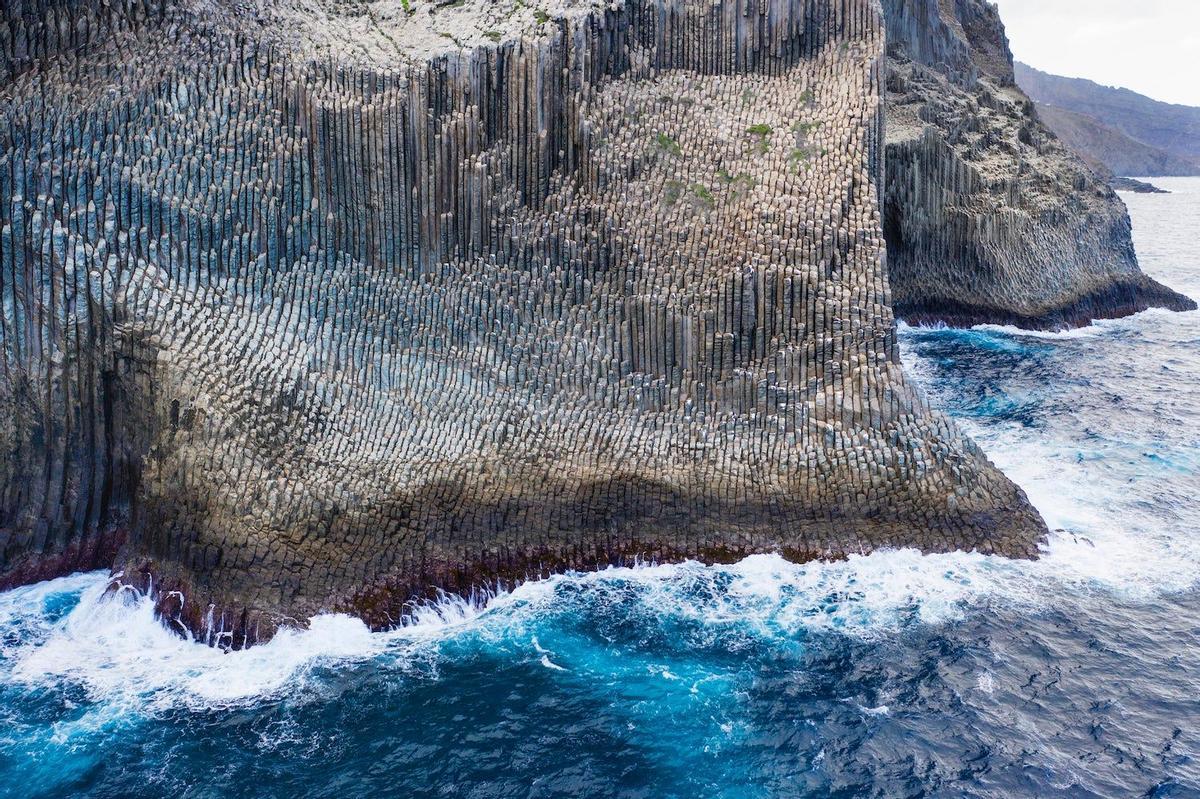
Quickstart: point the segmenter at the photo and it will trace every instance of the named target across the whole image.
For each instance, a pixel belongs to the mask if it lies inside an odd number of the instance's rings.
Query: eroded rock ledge
[[[398,621],[413,598],[493,581],[632,558],[725,560],[770,550],[801,560],[902,545],[1033,557],[1046,527],[1020,490],[906,381],[899,364],[882,237],[884,25],[874,0],[641,0],[608,8],[515,6],[510,18],[466,2],[442,39],[482,36],[488,44],[461,48],[429,39],[439,22],[423,19],[406,49],[403,18],[292,26],[287,5],[117,8],[141,22],[113,21],[86,3],[20,7],[2,43],[8,80],[0,104],[0,294],[4,299],[0,425],[1,574],[125,538],[115,564],[126,580],[156,587],[164,617],[215,644],[243,647],[317,611],[350,611],[381,627]],[[29,11],[56,32],[29,58]],[[372,37],[352,59],[334,57],[358,33]],[[414,58],[377,59],[385,40]]]

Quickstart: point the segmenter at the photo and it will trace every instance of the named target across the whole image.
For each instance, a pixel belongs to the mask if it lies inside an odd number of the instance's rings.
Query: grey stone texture
[[[889,252],[888,266],[896,316],[911,322],[941,322],[964,326],[987,322],[1051,329],[1088,324],[1092,319],[1124,316],[1151,307],[1191,311],[1197,304],[1143,274],[1138,267],[1127,210],[1108,182],[1059,141],[1038,119],[1032,101],[1015,85],[1011,52],[996,8],[984,0],[883,0],[888,40],[887,119],[887,172],[883,224]]]
[[[803,560],[902,546],[1034,557],[1046,527],[1023,493],[907,381],[899,363],[882,234],[884,26],[876,0],[647,0],[550,16],[498,41],[385,64],[353,63],[273,37],[269,14],[254,37],[196,9],[101,5],[85,1],[6,6],[0,137],[0,574],[10,584],[69,568],[113,562],[126,581],[154,591],[165,620],[213,644],[241,648],[320,611],[350,611],[376,627],[397,623],[419,598],[560,570],[642,559],[724,561],[761,551]]]

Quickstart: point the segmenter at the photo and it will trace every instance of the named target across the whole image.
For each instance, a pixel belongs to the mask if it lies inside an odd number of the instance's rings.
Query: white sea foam
[[[84,686],[93,699],[122,700],[122,704],[151,708],[162,701],[175,702],[179,688],[187,697],[206,704],[218,704],[275,693],[289,684],[300,672],[331,660],[368,657],[382,645],[357,618],[333,615],[316,617],[307,631],[285,631],[264,646],[229,657],[217,649],[191,643],[165,628],[154,616],[152,600],[125,592],[105,595],[109,580],[103,575],[66,578],[76,584],[83,579],[90,579],[75,610],[53,626],[44,638],[7,652],[11,666],[4,678],[31,685],[64,680]],[[24,597],[35,607],[39,598],[32,593]],[[46,590],[53,591],[63,581],[51,581]]]
[[[13,630],[32,625],[43,626],[47,624],[45,607],[48,600],[57,595],[79,593],[95,585],[99,577],[95,574],[76,574],[55,580],[46,581],[0,593],[0,631]],[[5,651],[0,648],[0,655]]]
[[[977,674],[977,688],[982,692],[990,695],[994,693],[995,687],[995,681],[991,672],[985,671]]]
[[[1046,438],[1032,436],[1014,424],[1009,429],[993,427],[990,431],[967,421],[968,432],[985,441],[990,459],[1024,489],[1053,532],[1041,560],[1021,566],[1023,572],[1073,592],[1103,590],[1134,601],[1185,591],[1200,583],[1200,541],[1185,522],[1178,527],[1164,525],[1162,518],[1149,514],[1125,496],[1135,489],[1115,483],[1108,471],[1108,459],[1141,457],[1140,453],[1129,451],[1108,452],[1099,455]]]
[[[772,639],[833,632],[866,638],[891,635],[911,623],[938,624],[960,618],[970,608],[992,603],[1032,612],[1081,593],[1100,592],[1122,601],[1141,602],[1194,585],[1200,577],[1200,553],[1187,535],[1176,537],[1148,526],[1113,502],[1112,487],[1089,473],[1095,462],[1057,449],[1052,442],[1003,443],[1017,440],[990,430],[992,458],[1025,488],[1054,531],[1038,561],[1024,562],[973,553],[923,554],[911,549],[884,551],[830,563],[792,564],[775,555],[755,555],[731,566],[706,567],[699,564],[647,565],[548,578],[468,601],[448,595],[415,611],[406,628],[373,634],[358,620],[344,615],[318,615],[305,630],[284,630],[267,644],[231,654],[183,640],[154,618],[152,601],[128,591],[105,595],[109,579],[102,574],[76,575],[0,594],[0,627],[9,641],[0,652],[0,681],[34,688],[73,683],[110,707],[152,712],[181,703],[207,707],[258,701],[287,692],[320,694],[321,681],[309,677],[320,668],[381,660],[401,670],[436,674],[440,644],[463,634],[528,650],[530,660],[553,670],[571,668],[536,640],[537,625],[556,626],[558,616],[609,603],[612,611],[688,623],[710,632],[712,640],[746,635]],[[82,594],[75,609],[61,618],[46,615],[47,604],[62,594]],[[86,715],[78,724],[106,724],[107,713]]]
[[[770,638],[827,632],[863,637],[887,636],[911,623],[937,624],[956,619],[979,603],[1001,603],[1035,612],[1065,594],[1081,590],[1110,592],[1135,602],[1194,582],[1198,560],[1183,565],[1172,552],[1133,534],[1088,526],[1086,536],[1068,531],[1053,534],[1041,561],[1023,562],[973,553],[923,555],[911,549],[878,552],[833,563],[792,564],[775,555],[756,555],[732,566],[705,567],[699,564],[650,565],[560,576],[527,583],[477,605],[452,596],[423,608],[404,629],[372,634],[359,620],[343,615],[318,615],[305,630],[286,630],[264,645],[231,654],[183,640],[154,618],[151,600],[128,593],[104,595],[109,580],[101,574],[77,575],[0,595],[0,624],[10,630],[14,619],[37,619],[49,596],[83,591],[77,607],[64,618],[46,623],[24,643],[11,644],[0,659],[0,680],[35,687],[64,682],[82,686],[93,699],[124,708],[151,712],[181,703],[208,707],[256,701],[290,691],[311,691],[318,682],[307,678],[315,669],[381,659],[402,667],[436,661],[438,644],[463,633],[528,647],[531,658],[551,670],[568,670],[528,633],[537,623],[552,623],[563,602],[605,601],[604,590],[620,586],[612,601],[637,602],[647,613],[695,622],[720,635],[731,630]],[[1050,518],[1080,518],[1079,508],[1065,502],[1042,506]]]
[[[830,563],[791,564],[776,556],[758,554],[732,566],[705,567],[696,563],[641,566],[554,577],[467,600],[447,595],[416,610],[403,629],[374,634],[353,617],[333,615],[316,616],[306,630],[285,630],[265,645],[229,654],[183,640],[154,619],[152,601],[129,592],[104,595],[109,580],[102,574],[77,575],[0,594],[0,682],[37,689],[50,685],[73,684],[110,706],[151,711],[184,703],[206,707],[260,701],[263,697],[321,691],[326,682],[312,676],[329,667],[380,660],[401,673],[436,674],[443,644],[462,635],[528,654],[528,660],[551,669],[576,669],[577,664],[537,642],[538,629],[553,629],[566,615],[582,611],[638,614],[702,629],[717,646],[733,646],[746,636],[781,640],[828,632],[865,638],[890,636],[912,624],[940,624],[960,618],[972,608],[1001,605],[1032,613],[1085,593],[1105,594],[1105,601],[1141,602],[1194,587],[1200,578],[1200,543],[1192,535],[1178,535],[1158,517],[1135,511],[1111,473],[1113,452],[1087,453],[1078,446],[1017,425],[981,424],[962,422],[1003,470],[1024,488],[1054,531],[1037,562],[1024,562],[972,553],[923,555],[912,549],[879,552]],[[62,594],[82,594],[75,609],[65,616],[47,614],[48,604]],[[105,723],[102,715],[89,714],[78,723]],[[1141,457],[1136,451],[1118,457]]]
[[[1116,319],[1096,319],[1086,326],[1053,331],[1025,329],[1012,325],[981,324],[971,327],[972,330],[1012,337],[1054,340],[1088,339],[1127,330],[1135,329],[1144,325],[1153,325],[1176,322],[1178,313],[1161,308],[1149,308],[1134,314]]]
[[[1010,336],[1056,340],[1080,338],[1091,338],[1104,332],[1105,328],[1113,320],[1094,320],[1090,325],[1055,331],[1026,329],[1014,325],[982,324],[972,326],[969,330],[1003,336]],[[949,331],[962,332],[964,328],[952,328],[943,323],[911,325],[903,320],[897,320],[897,327],[901,335],[909,335],[933,332]]]
[[[982,324],[974,326],[970,329],[977,331],[1029,338],[1039,338],[1051,340],[1059,340],[1091,338],[1096,336],[1104,331],[1104,324],[1100,321],[1094,321],[1086,326],[1054,331],[1026,329],[1011,325]]]
[[[1003,338],[1028,338],[1063,341],[1077,339],[1090,339],[1110,333],[1132,328],[1152,321],[1171,320],[1173,312],[1157,308],[1150,308],[1132,315],[1116,319],[1094,319],[1087,325],[1059,330],[1043,330],[1023,328],[1010,324],[980,324],[972,326],[969,330],[992,335]],[[909,335],[952,330],[961,333],[963,328],[951,328],[942,323],[930,325],[910,325],[903,321],[897,321],[897,327],[902,335]]]

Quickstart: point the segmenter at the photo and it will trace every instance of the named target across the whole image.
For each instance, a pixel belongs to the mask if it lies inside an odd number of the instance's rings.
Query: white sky
[[[1072,77],[1084,77],[1105,85],[1122,86],[1162,101],[1200,106],[1200,0],[992,0],[998,5],[1016,59],[1047,72]]]

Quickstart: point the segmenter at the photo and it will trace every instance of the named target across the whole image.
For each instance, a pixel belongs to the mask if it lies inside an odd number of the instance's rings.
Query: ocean
[[[181,640],[154,621],[150,601],[130,590],[105,598],[106,573],[79,574],[0,594],[0,797],[839,797],[1200,797],[1200,313],[1149,312],[1064,333],[1032,333],[1011,328],[901,329],[905,364],[936,402],[959,420],[997,464],[1024,488],[1054,530],[1038,562],[1019,562],[965,553],[924,556],[913,550],[879,552],[834,563],[793,564],[759,555],[732,566],[652,565],[556,577],[469,601],[446,597],[402,630],[374,634],[350,617],[327,616],[248,651],[227,654]],[[1143,269],[1172,287],[1200,298],[1200,178],[1155,179],[1170,195],[1126,194]]]

